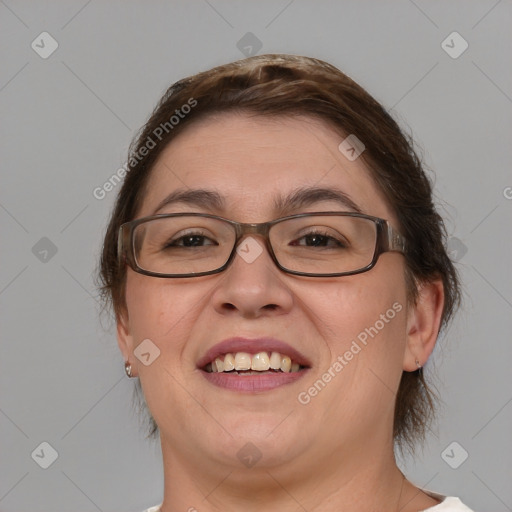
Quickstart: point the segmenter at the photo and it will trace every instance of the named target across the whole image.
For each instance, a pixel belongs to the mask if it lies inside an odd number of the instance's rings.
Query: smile
[[[246,352],[238,352],[234,354],[228,353],[223,356],[217,357],[204,368],[206,372],[234,372],[240,375],[249,375],[264,372],[282,372],[286,373],[291,372],[298,372],[302,368],[299,363],[292,361],[291,357],[275,352],[260,352],[252,355]]]
[[[267,391],[295,382],[303,377],[311,367],[310,361],[296,349],[287,343],[273,338],[264,338],[250,339],[238,337],[224,340],[210,348],[198,362],[197,367],[202,375],[209,383],[221,388],[247,393]]]

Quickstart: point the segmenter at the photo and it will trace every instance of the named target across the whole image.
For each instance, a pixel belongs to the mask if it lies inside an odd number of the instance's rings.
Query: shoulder
[[[459,497],[446,497],[432,492],[428,492],[429,495],[442,501],[438,504],[421,512],[474,512],[460,501]],[[141,512],[160,512],[160,505],[158,505],[149,508]]]
[[[443,496],[435,493],[429,492],[428,494],[433,497],[442,501],[440,503],[421,512],[474,512],[469,508],[461,502],[461,500],[457,497]]]
[[[147,509],[141,512],[160,512],[160,506],[162,505],[158,505],[156,506],[151,507]]]

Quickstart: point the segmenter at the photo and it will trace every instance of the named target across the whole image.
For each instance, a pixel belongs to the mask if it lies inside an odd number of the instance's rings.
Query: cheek
[[[186,431],[190,433],[197,423],[197,410],[190,406],[190,395],[181,383],[184,379],[183,368],[183,353],[199,311],[204,307],[204,289],[201,295],[196,288],[168,280],[155,279],[132,272],[127,276],[126,295],[131,335],[133,339],[132,351],[145,339],[151,340],[159,350],[158,356],[147,366],[139,363],[137,367],[146,403],[153,417],[161,429],[172,439],[177,433]],[[195,432],[193,437],[200,437],[202,432]]]
[[[368,362],[380,359],[387,361],[400,359],[405,342],[406,312],[406,293],[402,267],[382,258],[382,262],[369,272],[344,278],[337,283],[333,283],[331,288],[324,288],[324,293],[315,295],[317,304],[320,305],[319,316],[322,320],[320,326],[324,338],[328,343],[332,360],[350,350],[357,353],[357,359],[361,362]],[[357,346],[362,347],[359,352]],[[353,357],[347,353],[348,358]]]
[[[405,283],[401,267],[383,264],[366,273],[347,277],[311,298],[319,305],[317,321],[317,327],[326,346],[318,372],[305,384],[301,400],[311,400],[309,406],[325,423],[337,426],[351,424],[362,428],[381,420],[386,415],[392,414],[395,394],[401,378],[404,352],[407,314]]]
[[[134,342],[134,348],[143,340],[148,338],[157,345],[163,355],[180,352],[190,330],[195,314],[201,306],[201,297],[197,293],[193,294],[191,289],[183,288],[175,285],[169,280],[150,278],[132,272],[127,276],[126,297],[131,332]],[[185,289],[189,293],[184,293]]]

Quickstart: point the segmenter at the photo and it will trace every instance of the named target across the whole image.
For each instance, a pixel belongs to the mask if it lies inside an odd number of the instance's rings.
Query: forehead
[[[286,197],[299,189],[316,188],[341,192],[355,208],[344,207],[333,200],[322,200],[322,194],[317,194],[317,205],[311,204],[304,211],[339,211],[355,209],[368,214],[392,220],[394,217],[382,194],[375,184],[362,158],[350,161],[338,147],[346,137],[338,133],[328,124],[310,117],[280,117],[276,118],[230,113],[208,117],[192,124],[175,138],[161,154],[152,169],[139,217],[154,214],[159,205],[174,191],[210,190],[224,200],[216,205],[213,212],[239,221],[260,222],[275,218]],[[174,202],[157,213],[170,213],[174,211],[201,211],[201,208]]]

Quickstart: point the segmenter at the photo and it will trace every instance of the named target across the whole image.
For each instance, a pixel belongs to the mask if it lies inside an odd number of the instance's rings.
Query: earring
[[[417,365],[418,370],[422,368],[422,366],[418,360],[419,359],[415,359],[416,367]]]
[[[131,365],[127,360],[125,363],[125,372],[127,376],[127,377],[131,378],[132,376],[132,370]]]

